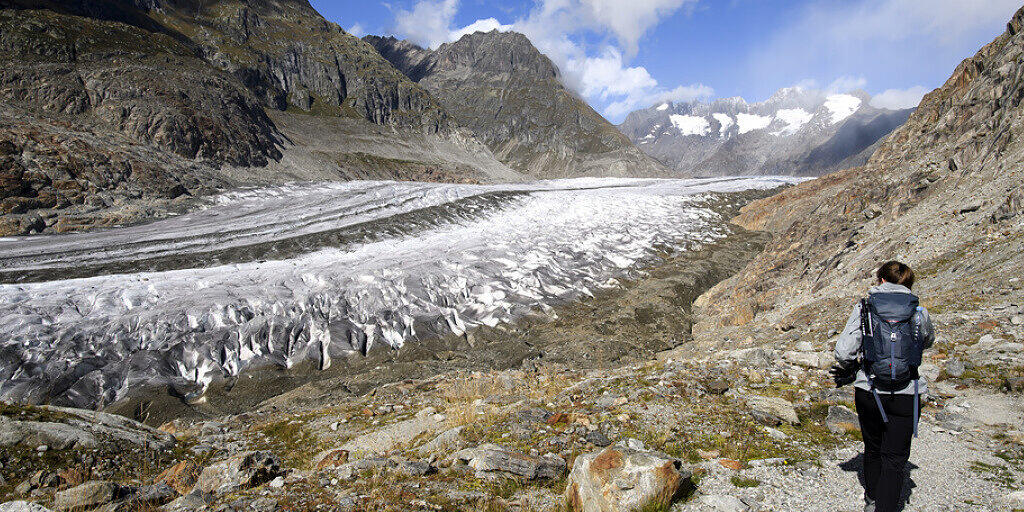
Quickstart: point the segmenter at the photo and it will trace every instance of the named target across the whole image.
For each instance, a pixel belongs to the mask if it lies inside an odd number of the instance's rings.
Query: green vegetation
[[[736,487],[741,488],[750,488],[759,486],[761,482],[755,478],[748,478],[736,475],[738,476],[733,476],[730,480],[732,484]]]

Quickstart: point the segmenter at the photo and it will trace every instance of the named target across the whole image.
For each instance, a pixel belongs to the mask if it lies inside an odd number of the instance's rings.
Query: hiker
[[[916,276],[906,264],[890,260],[877,270],[877,285],[870,288],[868,296],[856,305],[836,344],[835,355],[837,363],[831,370],[838,388],[853,382],[855,389],[855,402],[864,444],[865,512],[894,512],[900,509],[904,484],[904,470],[909,457],[912,438],[917,435],[921,396],[928,392],[918,373],[923,350],[930,347],[934,340],[934,329],[927,311],[920,306],[918,298],[911,291]]]

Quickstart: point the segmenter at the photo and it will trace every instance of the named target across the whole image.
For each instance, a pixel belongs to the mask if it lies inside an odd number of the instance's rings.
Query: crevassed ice
[[[258,364],[290,367],[307,360],[327,369],[334,358],[381,344],[398,348],[423,336],[441,333],[461,334],[477,325],[497,325],[533,308],[571,299],[609,285],[652,257],[655,244],[670,244],[684,249],[725,236],[724,221],[702,204],[703,193],[774,187],[790,181],[780,178],[703,180],[646,180],[584,179],[501,186],[376,182],[301,184],[233,192],[216,198],[206,210],[143,225],[94,233],[0,240],[0,260],[16,269],[58,268],[116,262],[125,273],[23,284],[0,284],[0,398],[21,402],[53,402],[88,407],[105,405],[144,385],[171,385],[196,397],[215,379],[233,376]],[[323,233],[350,230],[359,233],[379,230],[375,237],[347,238],[336,246],[316,245],[278,259],[267,258],[266,248],[282,240],[310,241]],[[140,272],[131,270],[133,264],[155,255],[197,263],[194,268]],[[224,264],[200,260],[211,247],[240,252],[251,259]]]

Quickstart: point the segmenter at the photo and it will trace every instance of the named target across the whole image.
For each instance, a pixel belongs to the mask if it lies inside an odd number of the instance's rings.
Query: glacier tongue
[[[213,380],[237,375],[248,368],[270,364],[288,368],[307,360],[327,369],[334,358],[382,344],[397,348],[420,337],[452,332],[460,335],[478,325],[494,326],[537,307],[573,299],[613,283],[652,258],[658,244],[686,249],[720,238],[728,232],[722,218],[704,205],[705,193],[776,187],[789,181],[771,178],[705,180],[582,179],[495,186],[378,182],[303,184],[232,192],[216,198],[207,209],[149,224],[93,233],[0,240],[0,256],[7,284],[0,285],[0,399],[29,403],[50,402],[100,408],[145,385],[172,385],[190,397],[199,397]]]

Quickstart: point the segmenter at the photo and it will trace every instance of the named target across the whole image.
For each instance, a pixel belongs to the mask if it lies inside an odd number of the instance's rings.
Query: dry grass
[[[573,381],[572,376],[566,373],[550,369],[543,369],[536,372],[496,372],[460,374],[438,385],[438,393],[444,402],[444,407],[449,423],[453,426],[495,422],[500,415],[500,408],[494,404],[509,404],[522,401],[533,401],[548,402],[565,390]]]

